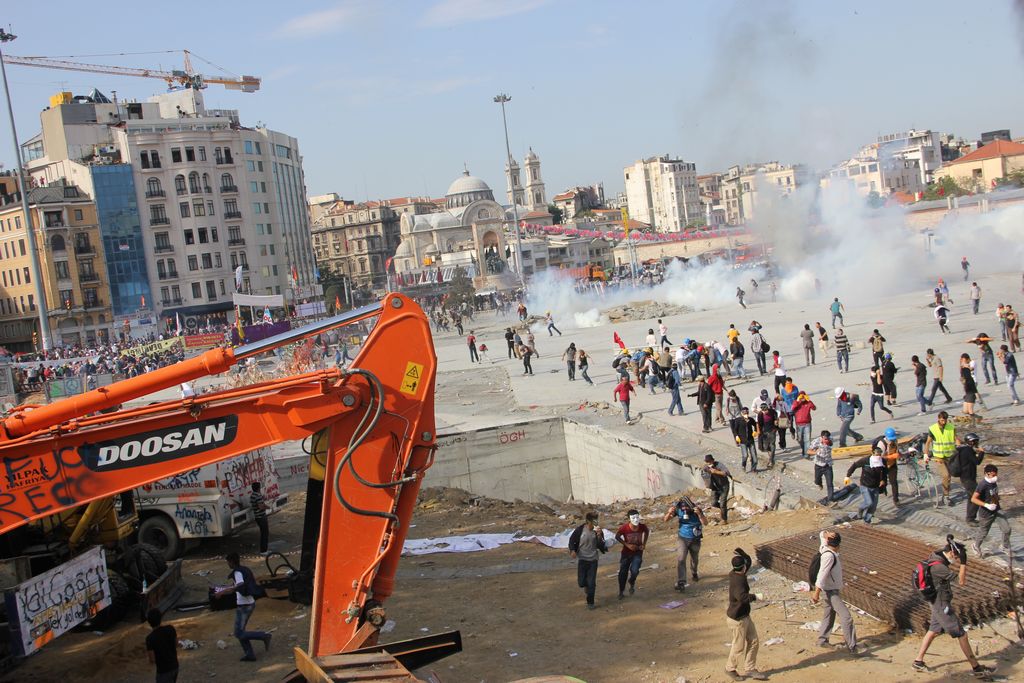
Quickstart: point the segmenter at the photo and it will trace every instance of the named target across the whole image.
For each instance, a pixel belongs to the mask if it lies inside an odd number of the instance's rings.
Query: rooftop
[[[1000,157],[1024,155],[1024,144],[1002,140],[997,140],[951,162],[947,165],[954,165],[966,163],[972,163]]]

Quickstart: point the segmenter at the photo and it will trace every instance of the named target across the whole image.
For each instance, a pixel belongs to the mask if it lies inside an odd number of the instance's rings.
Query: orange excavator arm
[[[328,442],[323,506],[317,550],[309,652],[314,659],[375,643],[376,631],[356,633],[366,622],[370,606],[377,612],[370,620],[376,628],[382,623],[381,603],[392,593],[395,573],[422,477],[432,461],[435,444],[433,397],[436,361],[427,319],[420,308],[404,296],[390,295],[381,302],[309,327],[235,349],[215,349],[196,358],[47,406],[22,410],[0,422],[0,533],[39,518],[248,451],[327,430]],[[379,318],[350,369],[314,372],[239,388],[107,414],[94,413],[197,377],[222,372],[234,363],[301,338],[378,314]]]

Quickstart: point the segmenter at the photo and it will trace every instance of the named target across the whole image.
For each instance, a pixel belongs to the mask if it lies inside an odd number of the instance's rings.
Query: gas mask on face
[[[630,515],[629,518],[629,522],[634,525],[634,526],[639,524],[640,522],[640,517],[637,513],[636,515]]]

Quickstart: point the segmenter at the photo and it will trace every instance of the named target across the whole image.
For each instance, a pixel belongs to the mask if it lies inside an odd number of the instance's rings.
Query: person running
[[[756,660],[759,647],[759,640],[756,628],[750,616],[750,604],[758,598],[750,592],[747,574],[752,564],[752,558],[740,548],[736,548],[731,562],[732,570],[729,575],[729,602],[727,610],[727,624],[731,629],[732,637],[730,650],[726,665],[726,674],[731,680],[741,681],[747,678],[760,681],[768,680],[767,676],[756,668]],[[744,666],[744,674],[740,674],[737,668],[742,658]]]
[[[963,278],[966,282],[969,278],[969,270],[970,264],[966,256],[963,256],[961,262],[961,266],[963,273]]]
[[[147,613],[147,621],[152,629],[145,639],[145,646],[149,662],[155,665],[156,670],[155,683],[176,683],[179,671],[179,665],[176,652],[178,643],[176,629],[170,625],[161,625],[162,619],[162,612],[157,608],[152,608]]]
[[[737,286],[736,293],[736,297],[738,300],[739,304],[742,308],[746,309],[747,307],[744,302],[745,292],[741,287]]]
[[[588,375],[589,361],[589,355],[584,350],[580,349],[577,353],[577,360],[578,368],[582,378],[587,382],[587,384],[592,386],[594,383]]]
[[[981,294],[981,289],[977,282],[972,282],[969,296],[972,306],[973,315],[978,315],[980,306]]]
[[[745,473],[748,459],[751,465],[751,473],[757,472],[757,455],[756,440],[758,436],[757,422],[750,416],[748,407],[744,406],[741,410],[741,415],[733,422],[733,432],[741,453],[741,467]]]
[[[857,646],[857,637],[852,617],[841,596],[844,585],[843,571],[839,550],[841,543],[841,536],[837,531],[825,530],[819,533],[819,541],[820,565],[814,585],[812,603],[818,604],[824,591],[825,597],[824,609],[820,623],[817,641],[819,647],[830,648],[829,638],[837,616],[839,617],[846,649],[852,656],[860,656],[862,652]]]
[[[950,495],[950,486],[951,476],[947,464],[949,459],[954,453],[957,446],[961,445],[961,441],[956,435],[955,427],[946,411],[940,411],[937,416],[937,422],[929,427],[928,434],[924,447],[924,462],[926,467],[931,460],[935,460],[941,479],[942,494],[936,506],[944,506]]]
[[[932,643],[939,635],[945,633],[957,640],[972,670],[972,676],[986,679],[994,669],[980,664],[975,655],[967,633],[952,606],[953,595],[952,583],[955,576],[961,587],[966,586],[967,574],[967,559],[965,546],[954,541],[952,535],[948,535],[945,546],[935,551],[927,560],[926,564],[936,595],[929,605],[931,614],[928,631],[923,638],[917,657],[912,663],[912,668],[918,671],[930,672],[923,659]],[[959,568],[956,574],[949,568],[953,562],[958,562]]]
[[[467,343],[470,355],[471,362],[480,362],[480,360],[476,344],[476,338],[473,330],[470,330],[467,339]]]
[[[776,449],[777,412],[768,404],[767,390],[762,390],[764,398],[759,407],[757,415],[758,439],[758,448],[760,452],[767,455],[767,468],[774,468]]]
[[[774,390],[779,393],[781,385],[785,384],[787,377],[785,365],[779,351],[772,351],[772,368],[774,376]]]
[[[713,500],[712,507],[719,508],[723,523],[727,523],[727,507],[732,478],[727,466],[717,461],[712,454],[706,454],[705,459],[705,465],[702,469],[702,475],[708,487],[712,492]]]
[[[998,489],[998,467],[992,463],[984,466],[984,476],[972,496],[972,502],[980,508],[978,512],[979,522],[973,541],[972,549],[981,558],[985,556],[982,547],[993,524],[998,524],[1002,537],[1001,549],[1008,557],[1012,552],[1011,543],[1011,527],[1006,516],[1002,511]]]
[[[998,358],[1004,364],[1004,368],[1006,375],[1006,384],[1012,397],[1012,405],[1019,405],[1019,398],[1015,388],[1015,384],[1018,378],[1018,369],[1014,355],[1009,349],[1007,344],[1002,344],[997,354]]]
[[[619,402],[623,409],[624,417],[626,423],[631,425],[631,420],[629,411],[630,403],[630,394],[636,394],[636,391],[627,376],[621,378],[620,382],[616,386],[613,391],[613,398]]]
[[[562,334],[555,324],[551,311],[547,311],[545,318],[545,323],[550,336],[554,336],[554,332],[557,332],[560,337]]]
[[[970,526],[977,526],[979,507],[973,501],[973,495],[978,486],[977,475],[977,469],[984,459],[985,451],[980,446],[980,439],[978,435],[972,432],[965,435],[963,439],[963,445],[958,446],[950,460],[950,464],[954,465],[959,474],[960,481],[966,493],[966,502],[965,521]]]
[[[767,344],[760,332],[760,327],[758,330],[751,333],[750,344],[750,348],[754,356],[760,376],[767,374],[766,355],[766,350]]]
[[[885,353],[884,344],[886,341],[885,337],[881,335],[878,329],[874,329],[872,334],[867,340],[871,347],[872,351],[873,365],[877,366],[881,366],[884,358]]]
[[[840,373],[849,372],[849,366],[850,344],[848,338],[841,327],[837,331],[834,337],[834,342],[836,350],[836,354],[837,362]]]
[[[927,387],[927,367],[922,363],[916,354],[911,357],[912,366],[915,377],[915,395],[919,404],[920,411],[917,415],[926,415],[928,406],[931,405],[925,396],[925,392]]]
[[[569,381],[575,381],[576,365],[576,360],[577,350],[574,342],[572,342],[563,354],[562,359],[566,364]]]
[[[215,596],[221,596],[230,593],[234,593],[236,597],[236,610],[234,626],[234,635],[242,646],[244,654],[240,661],[250,662],[257,660],[251,644],[252,640],[263,640],[265,650],[269,650],[272,634],[261,631],[245,631],[246,627],[256,605],[254,590],[256,583],[250,569],[241,565],[239,555],[235,553],[231,553],[226,556],[226,560],[231,570],[228,579],[232,584],[215,592]]]
[[[949,309],[945,305],[941,304],[934,307],[933,314],[938,323],[941,332],[951,334],[951,331],[948,326],[947,323],[949,316]]]
[[[832,328],[836,329],[836,321],[838,318],[840,325],[844,324],[844,320],[843,313],[846,311],[844,306],[836,296],[830,305],[831,323]]]
[[[515,335],[511,328],[506,328],[504,335],[507,345],[508,359],[512,359],[514,355],[515,351]]]
[[[532,376],[534,374],[532,368],[531,359],[534,354],[533,350],[529,345],[524,344],[520,346],[519,353],[523,363],[524,369],[523,376],[528,375]]]
[[[702,433],[710,433],[712,429],[712,408],[714,404],[714,393],[708,385],[703,376],[699,376],[697,390],[689,395],[691,397],[696,397],[699,410],[702,417]]]
[[[863,405],[858,395],[847,392],[844,387],[836,387],[834,393],[837,402],[836,409],[836,415],[842,420],[839,435],[839,447],[846,447],[848,436],[852,435],[857,443],[862,441],[864,437],[853,429],[852,424],[855,417],[863,412]]]
[[[974,416],[974,404],[978,401],[979,397],[977,385],[972,369],[972,362],[970,356],[965,353],[961,355],[960,368],[960,377],[964,392],[963,405],[963,415]]]
[[[805,323],[804,328],[800,333],[800,337],[802,342],[802,346],[805,357],[805,366],[809,366],[815,364],[814,333],[811,329],[809,324]]]
[[[660,338],[659,346],[663,348],[672,346],[672,343],[668,340],[667,333],[668,329],[666,324],[661,320],[663,319],[658,319],[659,332]]]
[[[687,581],[687,558],[689,558],[690,575],[693,582],[697,582],[699,578],[698,570],[700,549],[703,536],[703,527],[708,523],[701,508],[693,503],[689,497],[684,496],[669,507],[663,516],[663,522],[674,518],[677,523],[676,550],[677,568],[677,580],[674,587],[678,591],[684,591]]]
[[[812,420],[812,411],[816,410],[816,407],[805,392],[800,391],[792,407],[793,420],[796,427],[797,435],[800,444],[802,457],[809,457],[807,452],[811,440]]]
[[[595,600],[597,571],[600,554],[606,553],[607,549],[602,529],[598,525],[598,512],[590,511],[585,514],[585,521],[571,533],[568,543],[570,557],[577,560],[577,577],[578,585],[585,593],[587,609],[595,609]]]
[[[822,325],[820,322],[815,322],[819,348],[824,355],[826,353],[829,347],[829,338],[827,330]]]
[[[864,522],[870,524],[877,507],[880,493],[886,486],[887,469],[885,465],[882,448],[874,447],[871,455],[858,459],[849,467],[843,485],[849,485],[853,474],[857,469],[861,469],[861,474],[859,487],[862,498],[862,504],[858,511],[858,517],[862,518]]]
[[[937,391],[941,391],[945,397],[945,402],[950,403],[953,399],[943,384],[944,374],[943,362],[940,358],[936,356],[934,350],[930,348],[926,350],[926,364],[933,370],[933,376],[931,389],[927,404],[932,405]]]
[[[627,513],[627,522],[618,528],[614,538],[622,545],[618,575],[618,599],[622,600],[628,579],[630,596],[635,593],[635,586],[642,563],[644,549],[647,543],[650,532],[649,528],[640,521],[640,515],[637,509],[630,509]]]
[[[814,483],[821,490],[823,480],[828,501],[832,501],[834,493],[834,479],[832,450],[833,444],[830,430],[822,430],[819,437],[811,442],[809,452],[813,456],[814,474]]]
[[[894,364],[891,353],[886,353],[881,368],[883,382],[883,386],[888,404],[893,407],[897,402],[897,389],[895,381],[895,377],[899,369]]]

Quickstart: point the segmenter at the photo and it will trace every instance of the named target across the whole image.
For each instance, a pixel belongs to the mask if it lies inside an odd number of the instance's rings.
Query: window
[[[263,204],[263,211],[266,215],[270,213],[269,207],[269,203],[265,202]]]
[[[226,293],[225,285],[224,280],[220,280],[219,285],[220,295],[224,296]]]
[[[163,194],[160,181],[157,177],[151,177],[147,179],[146,195],[147,197],[162,196]]]
[[[212,200],[208,200],[207,203],[208,214],[209,216],[213,216],[215,215],[214,210],[214,203]]]
[[[151,221],[161,221],[166,219],[165,209],[164,205],[160,204],[161,205],[154,205],[150,206],[151,217]]]
[[[201,199],[193,200],[193,215],[197,217],[204,216],[205,214],[205,202]]]
[[[175,259],[167,259],[167,263],[168,273],[170,277],[178,277],[178,273],[176,268]]]
[[[150,168],[150,162],[149,155],[148,151],[142,151],[140,154],[141,168],[146,169]]]
[[[26,256],[26,247],[25,240],[23,239],[19,239],[19,247],[20,255],[22,256]]]
[[[204,146],[199,146],[198,149],[199,161],[205,161],[207,160],[206,151]]]
[[[69,308],[73,307],[74,303],[74,294],[73,290],[69,289],[60,290],[60,302],[65,308]]]
[[[195,151],[193,147],[185,146],[185,157],[186,161],[193,162],[195,161]]]
[[[256,170],[256,166],[254,161],[250,160],[246,161],[247,170],[251,172],[255,172]]]
[[[210,232],[211,230],[211,240],[214,244],[215,243],[219,242],[218,233],[218,229],[215,227],[211,227]]]
[[[158,150],[151,150],[150,152],[151,162],[152,168],[156,169],[161,167],[161,165]]]
[[[215,281],[206,281],[206,285],[207,297],[210,300],[216,300],[216,290]]]
[[[267,225],[266,223],[266,234],[271,235],[269,234],[273,234],[272,227],[272,225],[268,223]]]
[[[185,229],[183,233],[184,234],[185,244],[188,245],[194,244],[194,235],[193,230],[189,229]]]
[[[31,311],[35,311],[36,310],[36,306],[34,300],[34,295],[29,293],[28,297],[29,307]]]
[[[179,302],[181,301],[181,296],[180,287],[177,285],[172,285],[171,289],[172,299]]]
[[[212,188],[210,184],[210,179],[208,173],[202,173],[202,183],[204,192],[208,193],[212,193]]]
[[[229,245],[237,244],[241,244],[241,239],[240,227],[236,226],[232,226],[228,228],[229,232]]]
[[[232,175],[228,173],[224,173],[221,177],[221,187],[222,191],[233,191],[236,189],[234,183]]]
[[[261,187],[261,192],[266,193],[267,191],[266,185],[265,181],[260,183]]]
[[[253,142],[250,140],[245,140],[244,143],[244,152],[247,154],[254,154]]]
[[[155,246],[158,248],[171,246],[169,239],[169,233],[162,232],[160,233],[155,233]]]
[[[161,301],[165,303],[169,303],[170,299],[169,287],[161,287],[160,290],[161,297]]]
[[[259,191],[258,186],[259,188],[259,185],[257,181],[250,181],[250,191],[254,193],[258,192]]]
[[[261,235],[265,234],[264,225],[265,224],[257,224],[256,226],[258,235]]]
[[[267,253],[268,254],[266,245],[260,245],[259,250],[261,256],[267,256]]]
[[[182,195],[187,193],[187,190],[184,176],[179,174],[175,178],[175,185],[176,191],[178,195]]]
[[[217,269],[223,267],[222,257],[221,253],[217,252],[214,255],[214,265]]]
[[[66,245],[63,236],[59,235],[53,235],[51,239],[51,250],[55,252],[61,252],[66,251]]]
[[[180,148],[172,148],[171,152],[172,162],[177,163],[181,163],[182,159],[181,150]]]
[[[198,172],[193,172],[189,174],[189,188],[191,193],[196,194],[201,192],[200,179]]]
[[[208,269],[212,268],[212,259],[210,253],[204,253],[201,255],[202,267],[204,269]]]
[[[269,277],[270,273],[269,267],[265,266],[261,266],[261,275],[264,277]]]
[[[201,291],[201,284],[197,282],[191,283],[192,293],[192,297],[195,299],[200,299],[202,294]]]
[[[252,202],[252,209],[255,214],[261,214],[262,212],[262,206],[260,202]]]
[[[23,272],[24,280],[25,284],[31,284],[31,280],[29,267],[25,266],[27,267],[23,267]]]
[[[242,216],[238,210],[237,200],[233,199],[228,199],[224,201],[224,213],[226,218],[239,218]]]
[[[190,255],[188,258],[188,267],[189,271],[196,271],[199,269],[198,264],[198,258],[194,255]]]
[[[190,206],[188,202],[179,202],[179,208],[181,217],[186,218],[190,217]]]
[[[257,169],[260,173],[264,171],[264,165],[262,161],[258,161],[257,164]]]
[[[271,244],[270,246],[269,244],[269,252],[271,256],[275,255],[275,245]]]
[[[207,228],[198,228],[198,238],[200,244],[204,244],[208,243],[208,233]]]

